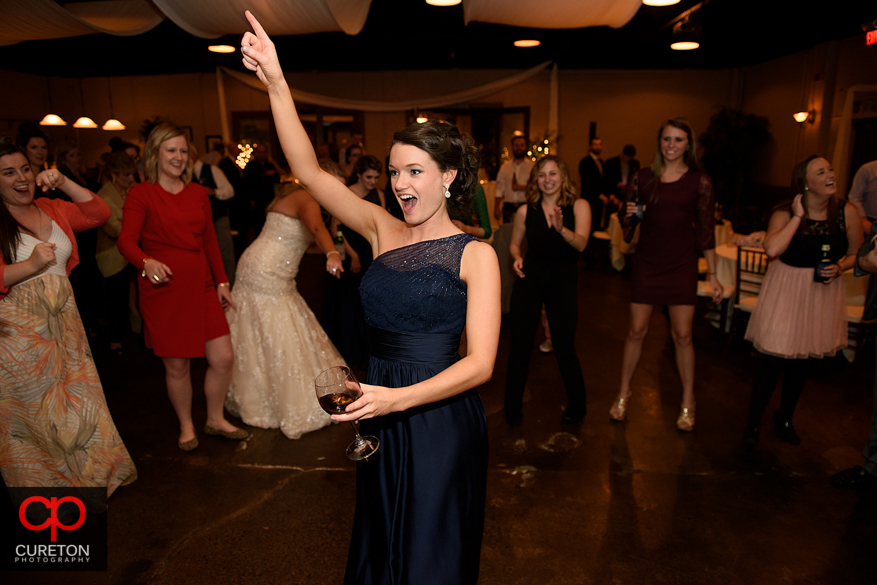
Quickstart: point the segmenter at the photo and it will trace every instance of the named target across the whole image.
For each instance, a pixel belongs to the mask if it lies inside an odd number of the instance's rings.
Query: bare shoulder
[[[587,200],[582,198],[578,198],[573,205],[573,210],[575,214],[584,213],[590,213],[590,206]]]
[[[498,278],[498,259],[494,248],[489,244],[477,240],[473,240],[464,247],[461,263],[460,277],[468,283],[472,276],[479,277],[485,276],[495,272]]]

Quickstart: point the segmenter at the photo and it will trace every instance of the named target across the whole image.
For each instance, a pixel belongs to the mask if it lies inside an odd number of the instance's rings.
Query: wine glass
[[[320,406],[330,414],[343,414],[347,405],[351,404],[362,395],[360,384],[350,369],[345,366],[335,366],[320,373],[315,380],[316,393]],[[348,458],[355,461],[366,460],[377,452],[381,442],[374,436],[361,436],[357,430],[356,425],[351,421],[356,437],[354,441],[347,447],[346,453]]]

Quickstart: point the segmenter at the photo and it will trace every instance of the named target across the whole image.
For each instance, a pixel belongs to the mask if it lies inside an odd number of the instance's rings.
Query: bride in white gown
[[[259,236],[243,253],[237,266],[236,279],[232,294],[237,310],[227,312],[235,358],[231,385],[226,400],[226,409],[249,425],[261,428],[279,428],[287,437],[294,439],[332,423],[329,417],[320,407],[314,392],[314,378],[322,371],[333,366],[346,364],[297,290],[295,280],[303,254],[314,240],[327,256],[326,271],[339,277],[342,270],[340,257],[323,222],[319,205],[302,189],[276,199],[268,208],[266,222]]]

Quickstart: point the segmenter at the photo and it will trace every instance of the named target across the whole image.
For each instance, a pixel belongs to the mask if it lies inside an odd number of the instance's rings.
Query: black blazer
[[[593,205],[598,196],[604,193],[604,180],[599,168],[589,153],[579,162],[579,171],[581,179],[581,197],[587,200]]]
[[[629,171],[627,177],[622,177],[621,162],[620,155],[607,160],[603,167],[604,171],[603,175],[604,181],[604,194],[609,195],[614,195],[620,199],[621,190],[617,184],[623,180],[627,183],[629,179],[640,167],[639,161],[632,159],[629,162]]]

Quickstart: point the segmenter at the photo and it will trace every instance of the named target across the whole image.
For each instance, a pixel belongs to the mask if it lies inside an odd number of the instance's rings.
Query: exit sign
[[[866,44],[868,45],[877,44],[877,30],[866,31]]]

